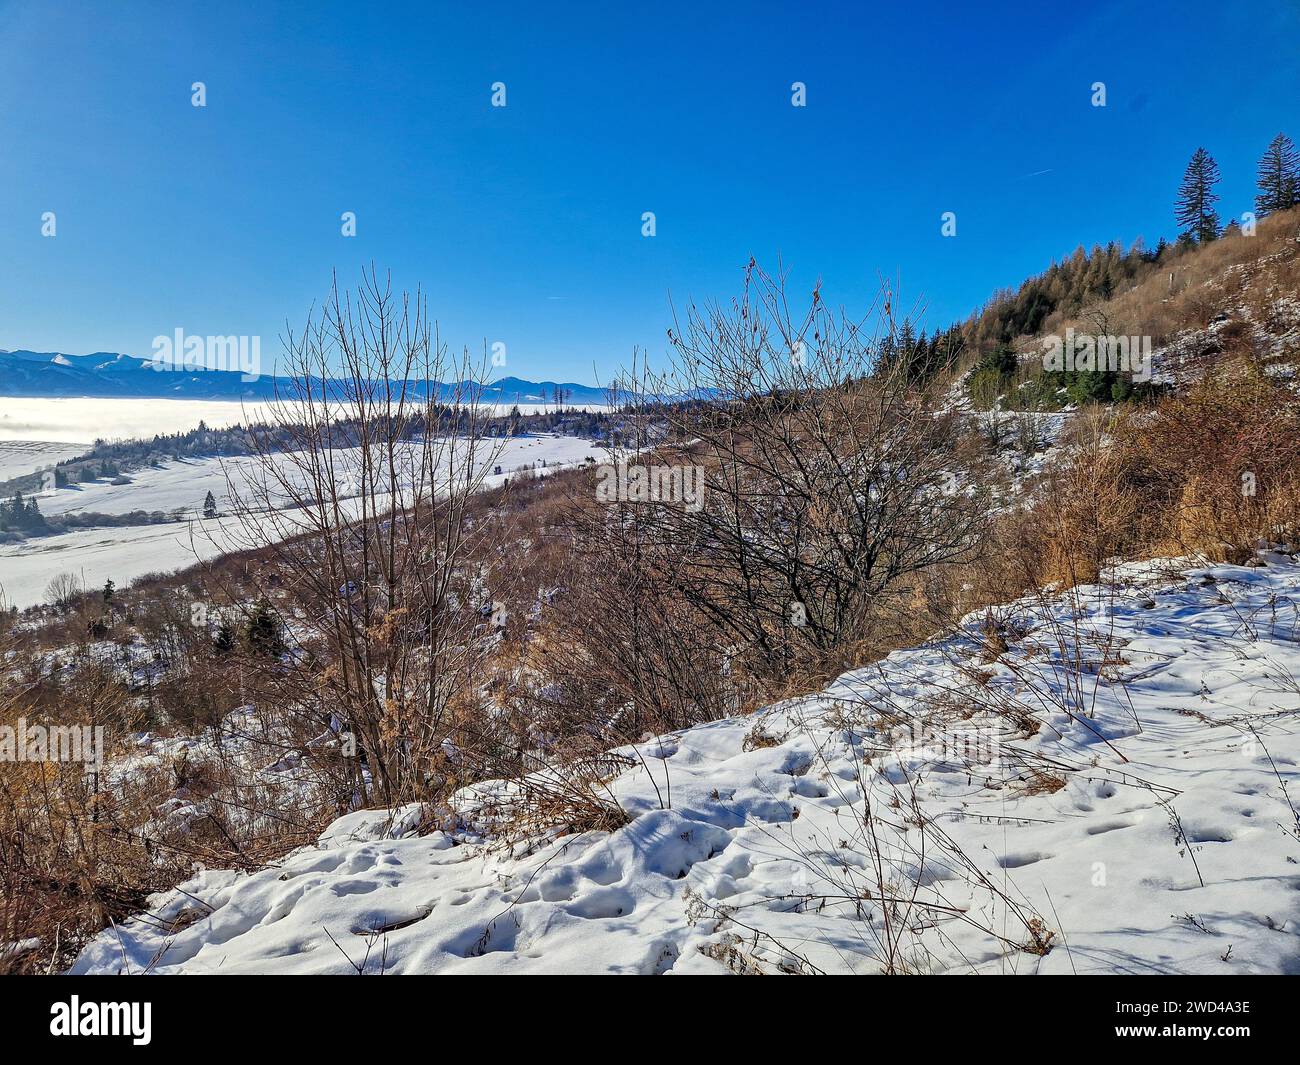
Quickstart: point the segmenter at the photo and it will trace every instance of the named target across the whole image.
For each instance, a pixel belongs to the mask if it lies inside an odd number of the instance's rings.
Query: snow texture
[[[620,829],[507,837],[499,833],[514,791],[499,781],[459,792],[451,810],[358,811],[339,819],[311,846],[253,874],[210,870],[151,901],[151,912],[100,934],[72,967],[76,973],[658,973],[909,970],[955,973],[1275,973],[1300,971],[1300,824],[1297,820],[1300,692],[1300,567],[1288,556],[1265,552],[1255,567],[1124,564],[1103,584],[1053,598],[1034,597],[967,620],[946,637],[846,675],[820,694],[645,741],[611,754],[607,790],[631,820]]]

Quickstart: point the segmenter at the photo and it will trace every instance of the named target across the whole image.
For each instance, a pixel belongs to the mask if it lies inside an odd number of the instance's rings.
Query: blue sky
[[[661,356],[673,301],[731,296],[750,255],[772,268],[780,256],[796,289],[820,279],[831,302],[865,310],[881,275],[901,279],[904,302],[924,301],[929,325],[944,325],[1081,244],[1175,235],[1171,201],[1189,154],[1203,144],[1221,164],[1224,219],[1251,208],[1256,160],[1279,129],[1300,140],[1300,8],[1295,3],[1133,2],[1061,6],[1032,3],[784,4],[523,4],[330,5],[259,3],[0,3],[0,261],[0,348],[149,354],[156,334],[260,334],[271,357],[286,321],[299,325],[336,270],[349,282],[372,260],[405,285],[423,284],[445,337],[456,346],[505,342],[510,375],[595,382],[628,362],[635,346]],[[940,236],[942,212],[957,213],[957,237]],[[357,236],[340,236],[341,212],[356,212]],[[807,107],[790,106],[793,81],[807,83]],[[207,107],[191,107],[192,82],[207,84]],[[1106,82],[1107,107],[1091,106],[1092,82]],[[507,84],[507,107],[490,106],[494,81]],[[57,237],[41,237],[41,215],[56,213]],[[641,236],[642,212],[656,213],[657,236]]]

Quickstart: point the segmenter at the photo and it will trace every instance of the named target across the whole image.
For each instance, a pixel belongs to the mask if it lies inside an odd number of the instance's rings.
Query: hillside
[[[960,338],[949,345],[962,352],[959,369],[967,374],[967,388],[980,406],[998,405],[1007,410],[1054,410],[1072,404],[1127,398],[1149,383],[1156,387],[1187,384],[1221,357],[1248,357],[1284,376],[1292,374],[1300,348],[1300,207],[1266,217],[1252,236],[1235,230],[1208,245],[1165,245],[1149,253],[1138,242],[1126,253],[1117,244],[1076,253],[1013,290],[996,295],[981,311],[959,327]],[[1045,340],[1073,335],[1096,338],[1115,336],[1145,339],[1150,345],[1153,372],[1149,382],[1135,381],[1112,367],[1098,371],[1047,372],[1043,362]]]
[[[305,524],[238,515],[217,459],[146,469],[124,484],[86,483],[51,507],[196,506],[203,490],[221,498],[201,567],[126,583],[195,550],[174,535],[77,533],[92,580],[59,581],[70,542],[8,546],[0,555],[30,609],[0,616],[10,717],[114,722],[106,771],[92,786],[70,770],[57,793],[19,785],[0,838],[19,841],[10,968],[83,972],[813,972],[1272,973],[1296,971],[1300,677],[1300,428],[1294,240],[1282,215],[1259,233],[1178,251],[1174,285],[1153,272],[965,362],[920,378],[812,294],[807,359],[790,359],[782,283],[753,268],[736,304],[694,313],[674,341],[686,403],[619,412],[621,438],[646,445],[602,465],[581,441],[491,437],[502,472],[430,512],[395,472],[434,469],[468,451],[400,430],[406,414],[369,423],[366,449],[345,448],[337,426],[296,427],[298,450],[226,461],[261,479],[261,503],[294,494]],[[1044,371],[1045,338],[1090,324],[1153,338],[1152,387],[1115,390],[1116,370]],[[60,826],[88,821],[97,845],[69,858]],[[51,891],[70,863],[84,889]],[[524,447],[557,460],[536,478]]]
[[[1300,564],[1269,553],[1253,567],[1123,566],[1109,582],[969,616],[954,636],[843,676],[823,692],[611,752],[591,789],[628,821],[609,833],[574,824],[528,833],[526,805],[515,785],[487,783],[459,792],[447,806],[349,813],[308,846],[255,873],[209,870],[149,902],[149,913],[105,932],[81,954],[74,973],[782,972],[1296,973],[1300,948],[1294,893],[1300,888],[1300,817],[1287,790],[1300,755]]]

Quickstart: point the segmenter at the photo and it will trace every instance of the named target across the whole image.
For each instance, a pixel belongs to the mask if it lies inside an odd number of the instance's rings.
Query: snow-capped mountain
[[[0,352],[0,396],[48,398],[162,398],[208,400],[268,399],[291,394],[295,383],[289,378],[249,375],[236,371],[189,368],[141,359],[119,353],[99,352],[85,355],[17,350]],[[483,399],[505,404],[553,404],[559,389],[564,403],[580,406],[604,405],[609,401],[606,388],[569,382],[531,381],[505,376],[484,387]],[[442,397],[450,399],[456,392],[455,385],[436,383]]]

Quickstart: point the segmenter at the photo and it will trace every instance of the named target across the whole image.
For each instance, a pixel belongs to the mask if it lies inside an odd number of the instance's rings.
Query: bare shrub
[[[902,607],[904,577],[976,555],[986,513],[974,469],[980,449],[959,419],[926,390],[912,387],[901,368],[881,363],[879,334],[826,307],[817,289],[803,310],[792,312],[783,283],[750,266],[742,296],[729,307],[692,308],[671,334],[676,364],[667,382],[675,392],[709,399],[667,412],[674,435],[694,443],[676,462],[699,462],[704,476],[703,507],[691,508],[651,502],[642,550],[672,577],[672,590],[754,676],[773,682],[779,677],[828,675],[856,662],[855,645],[868,638],[877,620]],[[881,311],[888,322],[888,297],[882,297]]]
[[[276,668],[259,671],[275,697],[261,702],[282,707],[305,727],[333,733],[343,747],[355,742],[348,783],[362,804],[427,798],[443,787],[439,766],[453,737],[457,704],[473,702],[484,651],[481,607],[492,598],[468,562],[481,528],[468,521],[467,503],[491,472],[501,443],[486,440],[482,427],[491,410],[479,403],[488,366],[466,353],[452,357],[438,337],[421,294],[399,296],[372,271],[353,296],[334,288],[321,315],[287,340],[287,368],[298,386],[274,405],[270,432],[260,439],[256,474],[229,492],[255,546],[264,549],[280,577],[300,652],[285,655]],[[449,398],[425,388],[427,382],[456,382]],[[286,439],[289,451],[272,450],[273,442]]]
[[[1107,560],[1121,552],[1132,541],[1139,502],[1137,493],[1127,484],[1124,475],[1126,454],[1115,446],[1111,430],[1112,415],[1102,410],[1083,411],[1072,425],[1067,445],[1071,460],[1052,467],[1043,485],[1040,502],[1034,507],[1030,520],[1035,523],[1042,566],[1028,565],[1032,584],[1055,583],[1064,587],[1096,580]]]
[[[1218,560],[1244,561],[1261,541],[1290,541],[1295,537],[1300,519],[1300,435],[1300,405],[1286,384],[1268,376],[1254,360],[1244,358],[1224,361],[1181,394],[1164,399],[1149,412],[1128,417],[1120,424],[1117,441],[1129,482],[1142,499],[1142,546],[1155,553],[1199,553]]]
[[[85,591],[81,579],[75,574],[66,572],[57,575],[48,582],[45,591],[45,598],[48,603],[64,613],[72,608],[83,595]]]

